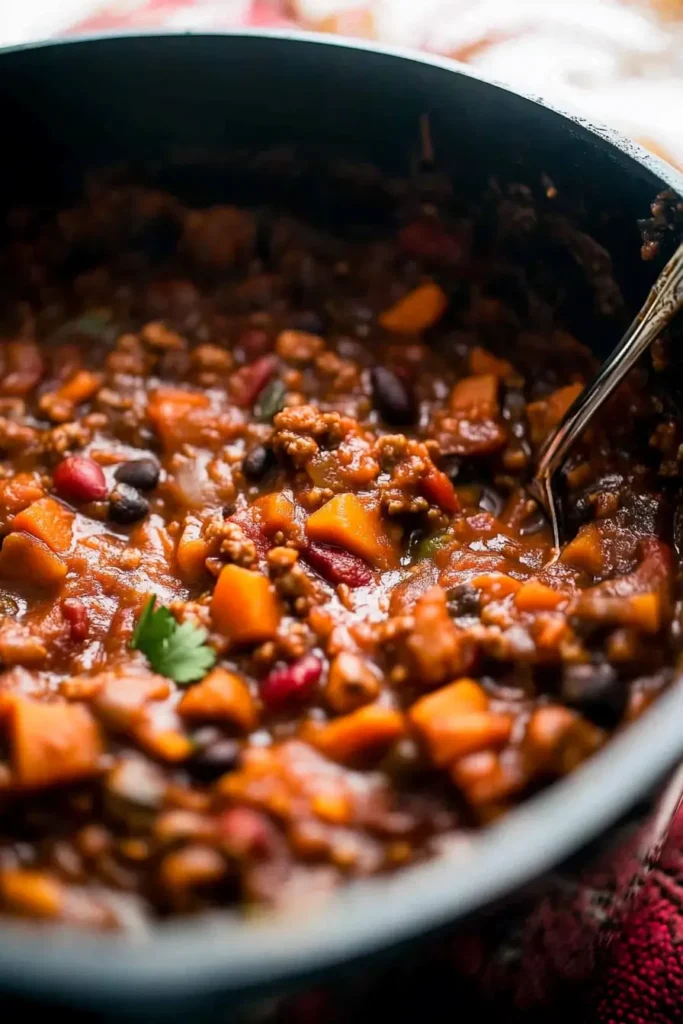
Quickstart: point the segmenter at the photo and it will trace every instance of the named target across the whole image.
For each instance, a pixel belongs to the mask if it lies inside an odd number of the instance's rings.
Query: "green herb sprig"
[[[216,652],[206,644],[207,631],[188,622],[179,624],[168,609],[162,606],[156,608],[156,596],[151,596],[145,604],[129,646],[144,653],[154,670],[180,684],[195,682],[203,678],[216,662]]]
[[[257,419],[261,422],[272,422],[274,416],[284,408],[286,393],[286,385],[279,379],[275,379],[268,384],[261,394],[254,408],[254,412]]]

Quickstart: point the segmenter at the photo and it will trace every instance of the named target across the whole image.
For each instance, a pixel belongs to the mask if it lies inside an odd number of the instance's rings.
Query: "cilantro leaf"
[[[206,630],[195,626],[188,621],[177,627],[164,646],[155,667],[157,671],[172,678],[180,684],[196,681],[204,676],[215,663],[217,654],[205,643],[207,635]]]
[[[261,394],[255,406],[254,411],[256,418],[261,422],[271,422],[276,414],[284,408],[284,404],[286,393],[286,388],[283,382],[279,379],[275,379],[268,384]]]
[[[215,665],[216,655],[213,649],[206,644],[207,631],[188,622],[179,625],[169,610],[162,606],[155,609],[156,597],[152,595],[145,605],[135,629],[130,645],[132,649],[140,650],[145,654],[154,670],[180,684],[185,684],[199,680]]]
[[[166,640],[170,637],[176,624],[175,620],[169,611],[163,606],[155,611],[156,596],[152,595],[145,604],[131,641],[131,647],[142,651],[151,659],[151,653]]]

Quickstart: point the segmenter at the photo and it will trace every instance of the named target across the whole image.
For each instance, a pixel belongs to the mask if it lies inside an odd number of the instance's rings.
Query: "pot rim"
[[[271,985],[309,978],[340,963],[350,962],[437,930],[492,903],[537,878],[599,835],[660,783],[683,753],[683,688],[678,680],[638,719],[581,768],[467,840],[457,854],[440,857],[390,876],[354,883],[339,890],[320,910],[245,921],[232,911],[166,924],[143,936],[94,934],[59,928],[37,929],[17,921],[0,924],[0,985],[6,989],[100,1004],[110,999],[117,1008],[127,1001],[155,1001],[215,994],[264,994]],[[449,58],[365,41],[292,30],[237,29],[221,31],[132,31],[87,35],[0,47],[0,58],[18,51],[121,43],[137,39],[255,38],[364,51],[437,68],[475,80],[538,105],[569,121],[580,134],[607,149],[617,149],[663,184],[683,194],[683,176],[675,168],[611,128],[592,123],[538,97],[499,82]]]

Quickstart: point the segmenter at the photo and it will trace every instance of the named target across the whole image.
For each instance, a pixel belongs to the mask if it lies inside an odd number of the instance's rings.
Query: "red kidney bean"
[[[65,598],[61,604],[61,609],[64,616],[70,627],[70,637],[73,642],[82,642],[88,637],[89,631],[89,615],[88,610],[83,602],[77,598]]]
[[[438,220],[430,218],[409,222],[399,231],[399,244],[404,251],[412,255],[425,259],[448,263],[459,263],[463,256],[463,243],[457,236],[450,234]]]
[[[262,682],[260,687],[261,697],[265,706],[270,710],[277,710],[290,703],[300,701],[308,697],[320,678],[322,671],[322,662],[318,657],[312,654],[307,654],[291,665],[273,670]]]
[[[88,457],[75,455],[67,457],[57,466],[54,476],[54,486],[57,493],[60,497],[76,502],[89,502],[103,499],[107,496],[108,490],[104,474],[100,466]]]
[[[224,812],[218,820],[218,832],[229,852],[236,857],[266,856],[271,850],[273,838],[273,830],[271,824],[263,813],[247,807],[233,807]]]
[[[246,408],[252,406],[263,389],[276,371],[278,363],[277,358],[273,355],[264,355],[233,373],[230,382],[231,393],[236,404]]]
[[[344,583],[351,587],[367,585],[372,581],[372,572],[369,566],[359,557],[341,549],[318,543],[309,543],[303,553],[304,559],[326,579],[333,584]]]

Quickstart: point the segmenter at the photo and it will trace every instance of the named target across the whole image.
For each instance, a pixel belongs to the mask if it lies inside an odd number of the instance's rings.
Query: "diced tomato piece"
[[[351,587],[357,587],[367,585],[372,581],[372,572],[369,566],[359,557],[341,549],[328,545],[317,543],[309,543],[305,549],[304,554],[305,560],[325,578],[330,582],[336,584],[343,583]]]
[[[426,475],[422,477],[420,484],[422,492],[427,499],[449,513],[455,513],[460,511],[460,504],[457,494],[451,481],[444,473],[435,467],[431,467]]]
[[[70,633],[71,639],[75,642],[81,642],[87,638],[89,631],[89,616],[87,608],[82,601],[76,598],[66,598],[61,605],[62,612],[70,627]]]
[[[446,230],[445,226],[438,220],[430,217],[412,221],[404,226],[399,233],[399,242],[401,249],[410,254],[423,259],[452,264],[460,262],[463,256],[464,248],[462,239]]]
[[[263,389],[273,376],[277,368],[278,362],[274,355],[268,353],[236,371],[231,377],[230,386],[233,399],[238,406],[246,408],[252,406]]]

